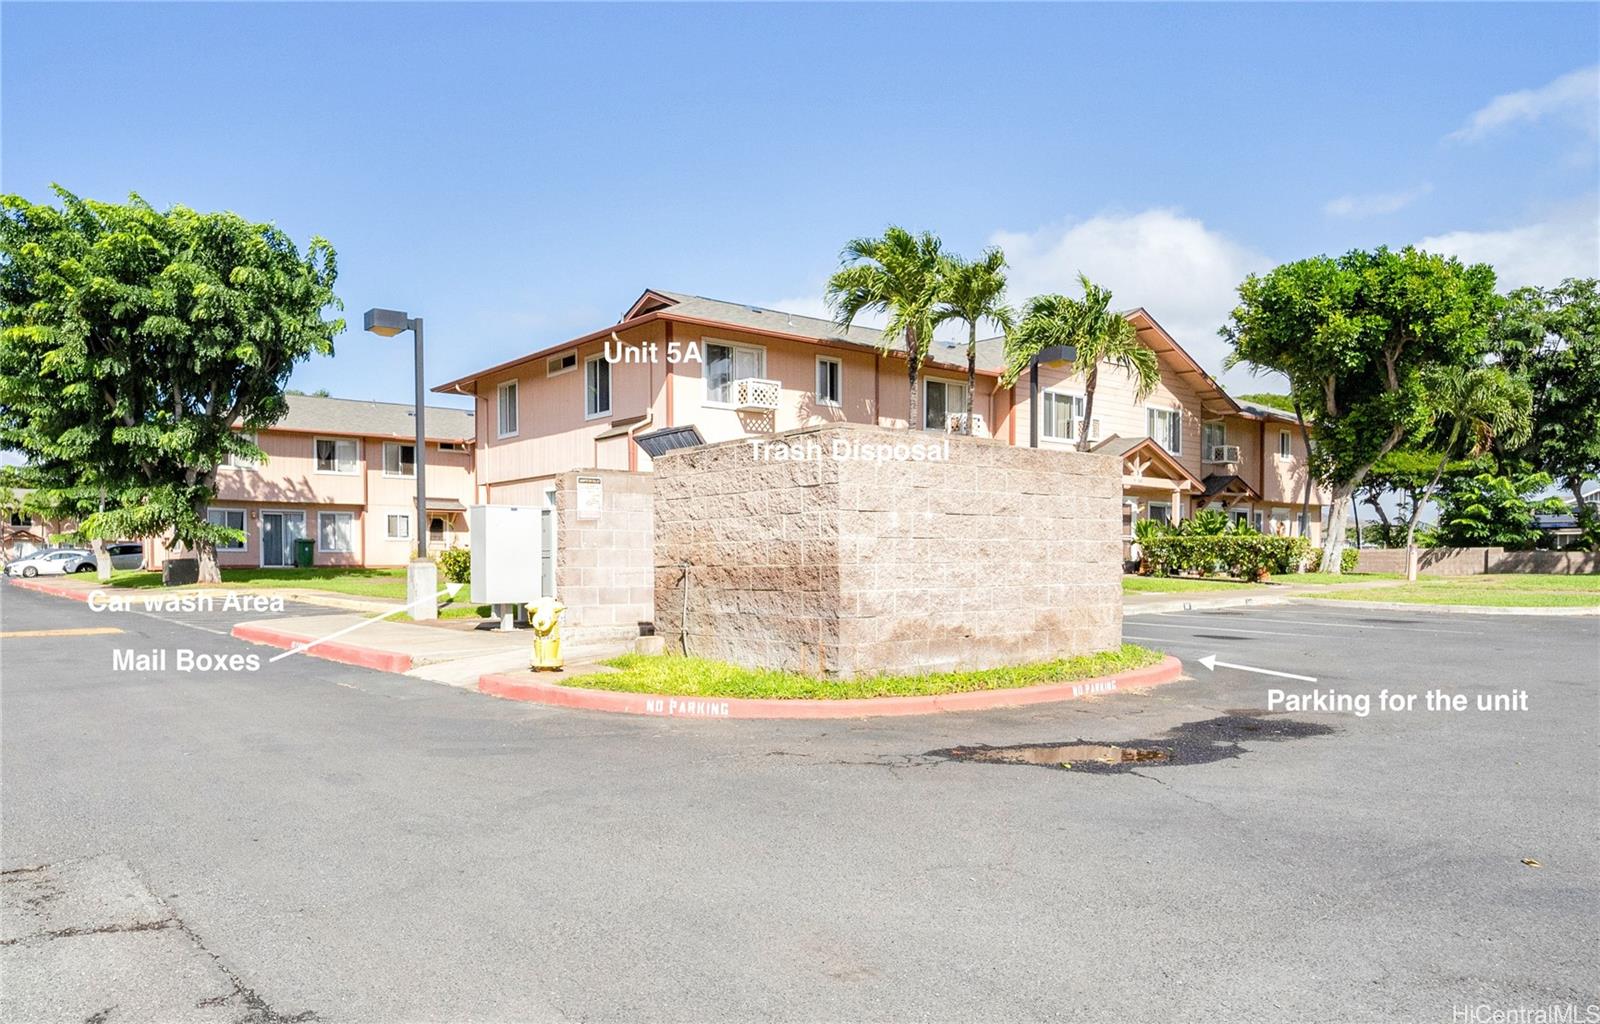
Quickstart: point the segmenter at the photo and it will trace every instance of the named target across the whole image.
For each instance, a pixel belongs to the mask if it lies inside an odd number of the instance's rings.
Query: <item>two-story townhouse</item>
[[[415,484],[415,419],[412,405],[290,394],[286,417],[254,438],[267,458],[259,464],[237,459],[217,470],[217,497],[207,513],[212,522],[244,531],[244,541],[218,550],[218,564],[224,567],[287,567],[295,564],[295,540],[312,539],[314,566],[401,566],[416,553],[416,529],[427,529],[430,551],[444,548],[466,537],[465,508],[477,501],[472,452],[476,430],[472,411],[431,405],[426,411],[425,480],[428,500],[426,522],[417,523]],[[146,567],[158,568],[168,553],[164,542],[147,542]]]
[[[616,324],[443,384],[434,390],[473,396],[476,402],[476,478],[487,503],[550,504],[560,475],[576,469],[649,470],[649,459],[633,439],[658,428],[693,425],[708,443],[839,420],[905,428],[908,417],[907,365],[903,352],[881,350],[879,331],[856,326],[843,333],[830,321],[679,293],[647,289]],[[1093,449],[1123,456],[1127,531],[1138,517],[1178,521],[1202,507],[1220,507],[1268,532],[1316,534],[1325,493],[1313,491],[1311,516],[1299,516],[1307,455],[1292,416],[1237,402],[1142,308],[1125,314],[1158,359],[1161,377],[1153,393],[1140,398],[1126,372],[1108,365],[1100,372],[1089,436]],[[1067,448],[1075,446],[1084,410],[1083,378],[1068,364],[1040,366],[1037,399],[1027,378],[1010,388],[1000,387],[1003,356],[1000,338],[980,342],[973,433],[1012,443]],[[939,342],[923,365],[917,427],[938,432],[959,428],[965,388],[964,346]]]

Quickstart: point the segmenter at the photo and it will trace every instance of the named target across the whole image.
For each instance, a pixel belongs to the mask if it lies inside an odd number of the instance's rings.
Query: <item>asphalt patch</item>
[[[1079,738],[1053,742],[1004,746],[972,745],[929,751],[926,757],[949,761],[1042,767],[1054,770],[1096,774],[1125,774],[1140,768],[1205,764],[1239,757],[1248,752],[1243,742],[1275,742],[1327,735],[1338,731],[1332,726],[1258,714],[1231,713],[1214,718],[1179,725],[1154,738],[1111,742]]]

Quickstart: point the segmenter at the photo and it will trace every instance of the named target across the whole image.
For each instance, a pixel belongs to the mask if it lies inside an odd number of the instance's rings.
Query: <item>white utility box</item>
[[[520,605],[540,598],[541,542],[541,509],[529,506],[476,505],[468,508],[471,563],[470,600],[475,604]]]

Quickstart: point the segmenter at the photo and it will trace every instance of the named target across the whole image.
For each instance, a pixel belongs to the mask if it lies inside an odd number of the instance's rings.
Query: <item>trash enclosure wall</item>
[[[749,666],[780,668],[830,676],[995,667],[1113,649],[1121,643],[1121,467],[1112,456],[1014,447],[1000,441],[843,423],[672,452],[655,461],[655,625],[669,648]]]

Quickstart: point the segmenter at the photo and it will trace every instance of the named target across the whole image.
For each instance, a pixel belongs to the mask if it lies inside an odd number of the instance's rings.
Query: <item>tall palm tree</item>
[[[1074,374],[1083,374],[1085,385],[1084,414],[1077,430],[1077,448],[1088,451],[1094,401],[1102,363],[1120,367],[1132,377],[1138,400],[1148,397],[1159,383],[1159,364],[1155,353],[1138,340],[1136,330],[1128,320],[1110,307],[1112,294],[1079,273],[1079,282],[1084,291],[1084,299],[1076,300],[1057,294],[1041,295],[1029,300],[1017,328],[1007,336],[1007,383],[1013,383],[1038,353],[1053,345],[1063,344],[1075,346]]]
[[[1006,260],[1000,248],[992,247],[985,250],[977,261],[968,261],[956,255],[946,257],[942,275],[944,282],[944,295],[935,316],[935,325],[951,321],[961,321],[968,326],[967,379],[963,434],[971,435],[975,394],[978,324],[988,319],[1005,332],[1012,331],[1014,324],[1013,312],[1004,303]]]
[[[1496,444],[1512,449],[1524,443],[1532,432],[1532,394],[1528,383],[1499,366],[1439,367],[1425,374],[1422,380],[1428,394],[1433,436],[1440,442],[1440,458],[1431,481],[1413,503],[1406,532],[1407,576],[1410,581],[1417,578],[1416,528],[1422,509],[1431,498],[1450,460],[1458,456],[1477,457]]]
[[[828,281],[826,296],[840,330],[848,330],[857,316],[866,311],[886,312],[889,318],[880,338],[880,347],[886,354],[893,352],[896,341],[904,341],[909,387],[908,428],[918,429],[918,391],[922,365],[928,353],[942,290],[941,240],[930,232],[912,233],[898,226],[889,226],[881,238],[858,238],[847,244],[842,253],[841,266]]]

